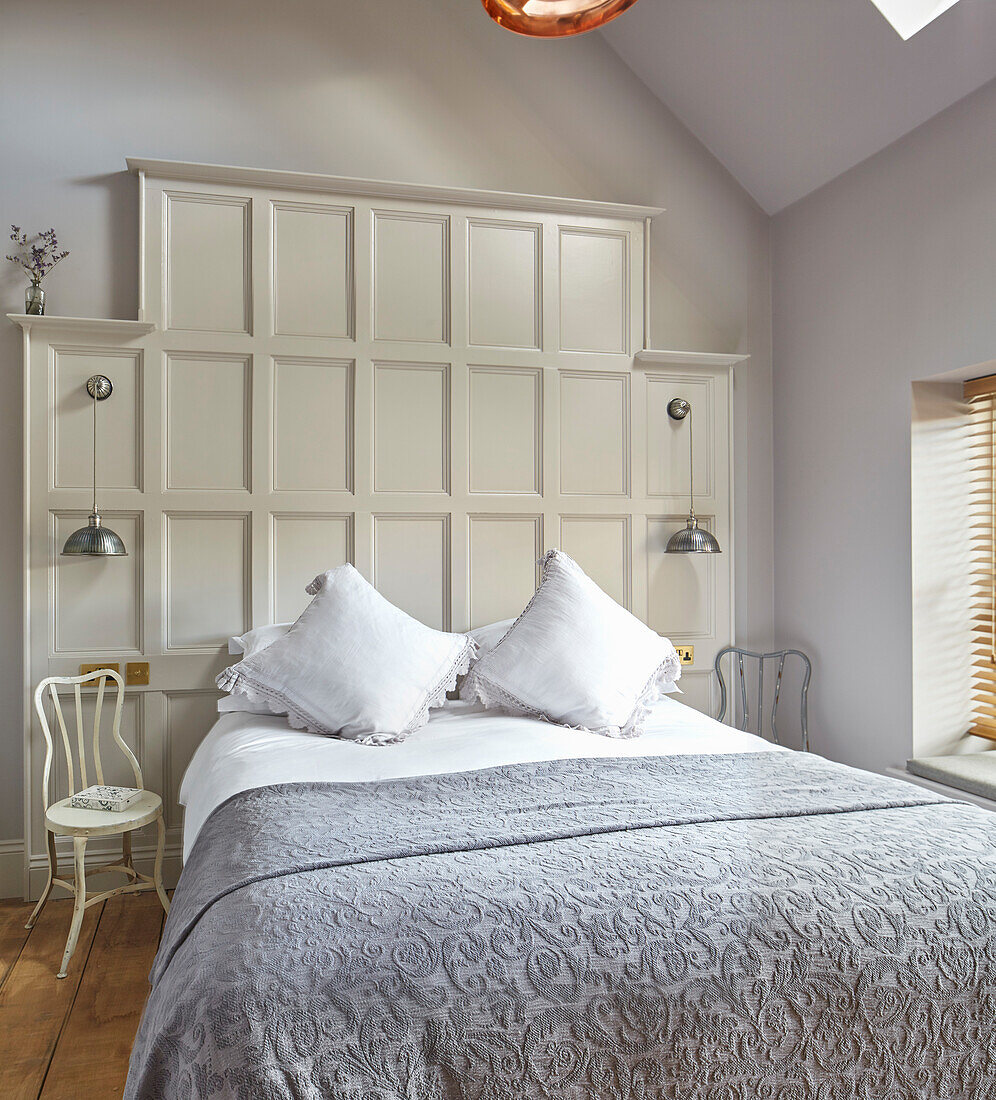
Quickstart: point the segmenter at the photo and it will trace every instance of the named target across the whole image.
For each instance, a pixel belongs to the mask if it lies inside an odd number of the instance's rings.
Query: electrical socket
[[[694,645],[676,645],[675,649],[678,655],[681,665],[690,665],[694,664]]]
[[[109,669],[115,672],[120,672],[120,664],[116,662],[102,662],[98,663],[88,663],[79,665],[79,675],[83,676],[96,671],[104,669]]]

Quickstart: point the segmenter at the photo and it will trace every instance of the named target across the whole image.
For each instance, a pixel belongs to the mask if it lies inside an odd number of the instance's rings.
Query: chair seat
[[[106,811],[71,807],[69,797],[51,805],[45,813],[46,828],[57,835],[77,835],[90,836],[123,833],[139,828],[155,820],[163,810],[161,796],[145,789],[140,796],[122,811]]]

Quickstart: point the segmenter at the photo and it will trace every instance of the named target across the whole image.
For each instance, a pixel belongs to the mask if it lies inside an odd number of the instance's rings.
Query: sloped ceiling
[[[996,0],[962,0],[905,42],[870,0],[642,0],[600,32],[640,78],[722,162],[768,213],[775,213],[881,149],[996,76]],[[979,134],[979,141],[996,141],[996,134]]]

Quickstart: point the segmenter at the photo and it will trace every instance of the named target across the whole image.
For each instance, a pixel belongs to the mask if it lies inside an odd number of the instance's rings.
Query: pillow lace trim
[[[636,699],[633,710],[624,726],[608,726],[592,728],[559,722],[544,712],[526,703],[473,667],[460,686],[460,698],[466,701],[478,701],[487,708],[503,710],[513,715],[539,719],[570,729],[618,739],[627,739],[639,736],[651,707],[667,694],[666,688],[675,684],[681,675],[680,661],[672,645],[663,661],[654,671]],[[519,621],[529,612],[550,570],[560,556],[559,549],[551,549],[544,556],[542,563],[541,582],[533,596],[500,641],[498,646],[511,635]]]
[[[680,661],[672,650],[654,671],[638,697],[633,710],[623,726],[590,727],[562,722],[526,703],[497,683],[472,668],[460,687],[460,698],[467,701],[479,701],[485,708],[502,710],[512,715],[539,719],[573,730],[618,739],[630,739],[641,735],[646,718],[652,706],[667,694],[666,690],[680,674]]]
[[[355,738],[343,738],[339,731],[330,729],[314,716],[309,714],[284,694],[260,682],[239,666],[244,662],[225,668],[216,678],[217,687],[228,693],[242,695],[254,703],[266,706],[274,713],[285,712],[290,727],[371,746],[384,746],[401,742],[427,722],[429,709],[444,705],[447,693],[456,687],[458,678],[466,674],[477,651],[477,643],[467,636],[466,643],[446,667],[436,684],[423,694],[403,730],[397,733],[375,733]]]

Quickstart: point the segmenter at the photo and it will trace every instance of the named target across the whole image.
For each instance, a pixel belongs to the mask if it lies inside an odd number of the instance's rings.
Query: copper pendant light
[[[634,4],[637,0],[482,0],[483,6],[491,18],[507,29],[525,36],[548,38],[575,35],[598,28],[621,14]]]

